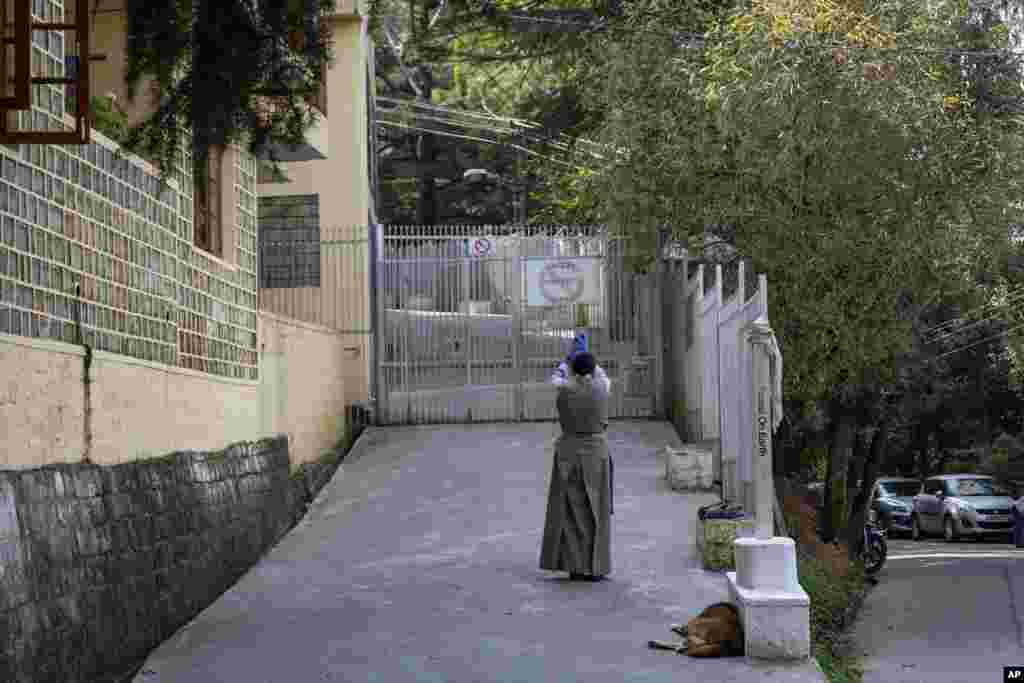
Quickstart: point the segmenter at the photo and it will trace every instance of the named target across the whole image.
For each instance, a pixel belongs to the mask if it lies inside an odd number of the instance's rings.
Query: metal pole
[[[462,324],[464,339],[466,371],[466,386],[472,385],[471,354],[471,327],[470,322],[471,298],[470,275],[471,277],[470,254],[473,245],[471,238],[464,241],[465,251],[462,260],[462,282],[461,286],[462,294],[463,315]]]
[[[655,359],[654,378],[654,417],[663,419],[666,415],[665,408],[665,385],[664,380],[665,358],[667,350],[664,332],[665,292],[664,281],[666,277],[666,262],[664,252],[670,235],[668,226],[659,226],[658,233],[654,288],[651,314],[653,325],[653,342]]]
[[[379,291],[381,282],[380,265],[383,257],[378,240],[383,227],[377,225],[371,218],[367,234],[369,242],[370,271],[371,337],[371,360],[374,370],[372,377],[371,391],[374,408],[375,421],[377,425],[385,424],[382,411],[385,403],[382,398],[382,393],[384,388],[383,369],[383,357],[381,349],[381,339],[383,319],[382,302],[382,297]]]
[[[523,285],[522,264],[522,251],[523,239],[517,236],[514,240],[515,247],[511,251],[511,257],[513,261],[511,291],[511,313],[510,322],[513,336],[512,351],[513,374],[516,381],[514,388],[515,416],[521,420],[525,419],[521,361],[521,351],[522,339],[521,320]]]

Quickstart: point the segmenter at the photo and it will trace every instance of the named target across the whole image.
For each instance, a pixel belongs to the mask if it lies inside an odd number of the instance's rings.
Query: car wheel
[[[912,540],[917,541],[922,540],[923,536],[918,517],[915,514],[912,518],[911,531],[911,536]]]
[[[959,539],[955,525],[955,522],[951,516],[946,516],[944,520],[943,530],[944,532],[944,538],[946,542],[953,542]]]

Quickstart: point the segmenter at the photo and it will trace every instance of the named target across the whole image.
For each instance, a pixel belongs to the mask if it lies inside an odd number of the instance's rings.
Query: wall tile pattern
[[[246,154],[234,155],[234,194],[239,224],[230,264],[211,257],[192,245],[192,192],[190,159],[183,157],[175,181],[162,188],[154,170],[142,161],[119,152],[118,146],[95,132],[91,145],[34,145],[0,146],[0,332],[78,343],[77,322],[80,318],[85,342],[98,349],[227,377],[257,380],[257,241],[256,162]],[[32,129],[65,126],[63,93],[55,86],[35,86],[34,109],[21,115],[33,117]],[[33,64],[40,74],[63,75],[64,39],[58,32],[36,32],[33,38]],[[62,4],[35,0],[33,10],[39,18],[62,17]]]

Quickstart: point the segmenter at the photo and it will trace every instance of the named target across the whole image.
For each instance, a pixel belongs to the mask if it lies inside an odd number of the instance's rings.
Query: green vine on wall
[[[91,98],[92,127],[100,132],[118,144],[122,144],[128,131],[128,116],[116,107],[113,98],[105,96],[95,96]]]

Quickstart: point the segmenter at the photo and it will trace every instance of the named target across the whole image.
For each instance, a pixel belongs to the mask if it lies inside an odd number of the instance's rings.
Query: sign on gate
[[[463,250],[464,256],[481,258],[493,256],[495,251],[495,245],[492,238],[484,237],[477,237],[463,241]]]
[[[599,258],[575,257],[573,258],[525,258],[525,273],[527,280],[527,304],[533,306],[551,306],[563,304],[601,304],[601,290],[600,283],[601,263]]]

